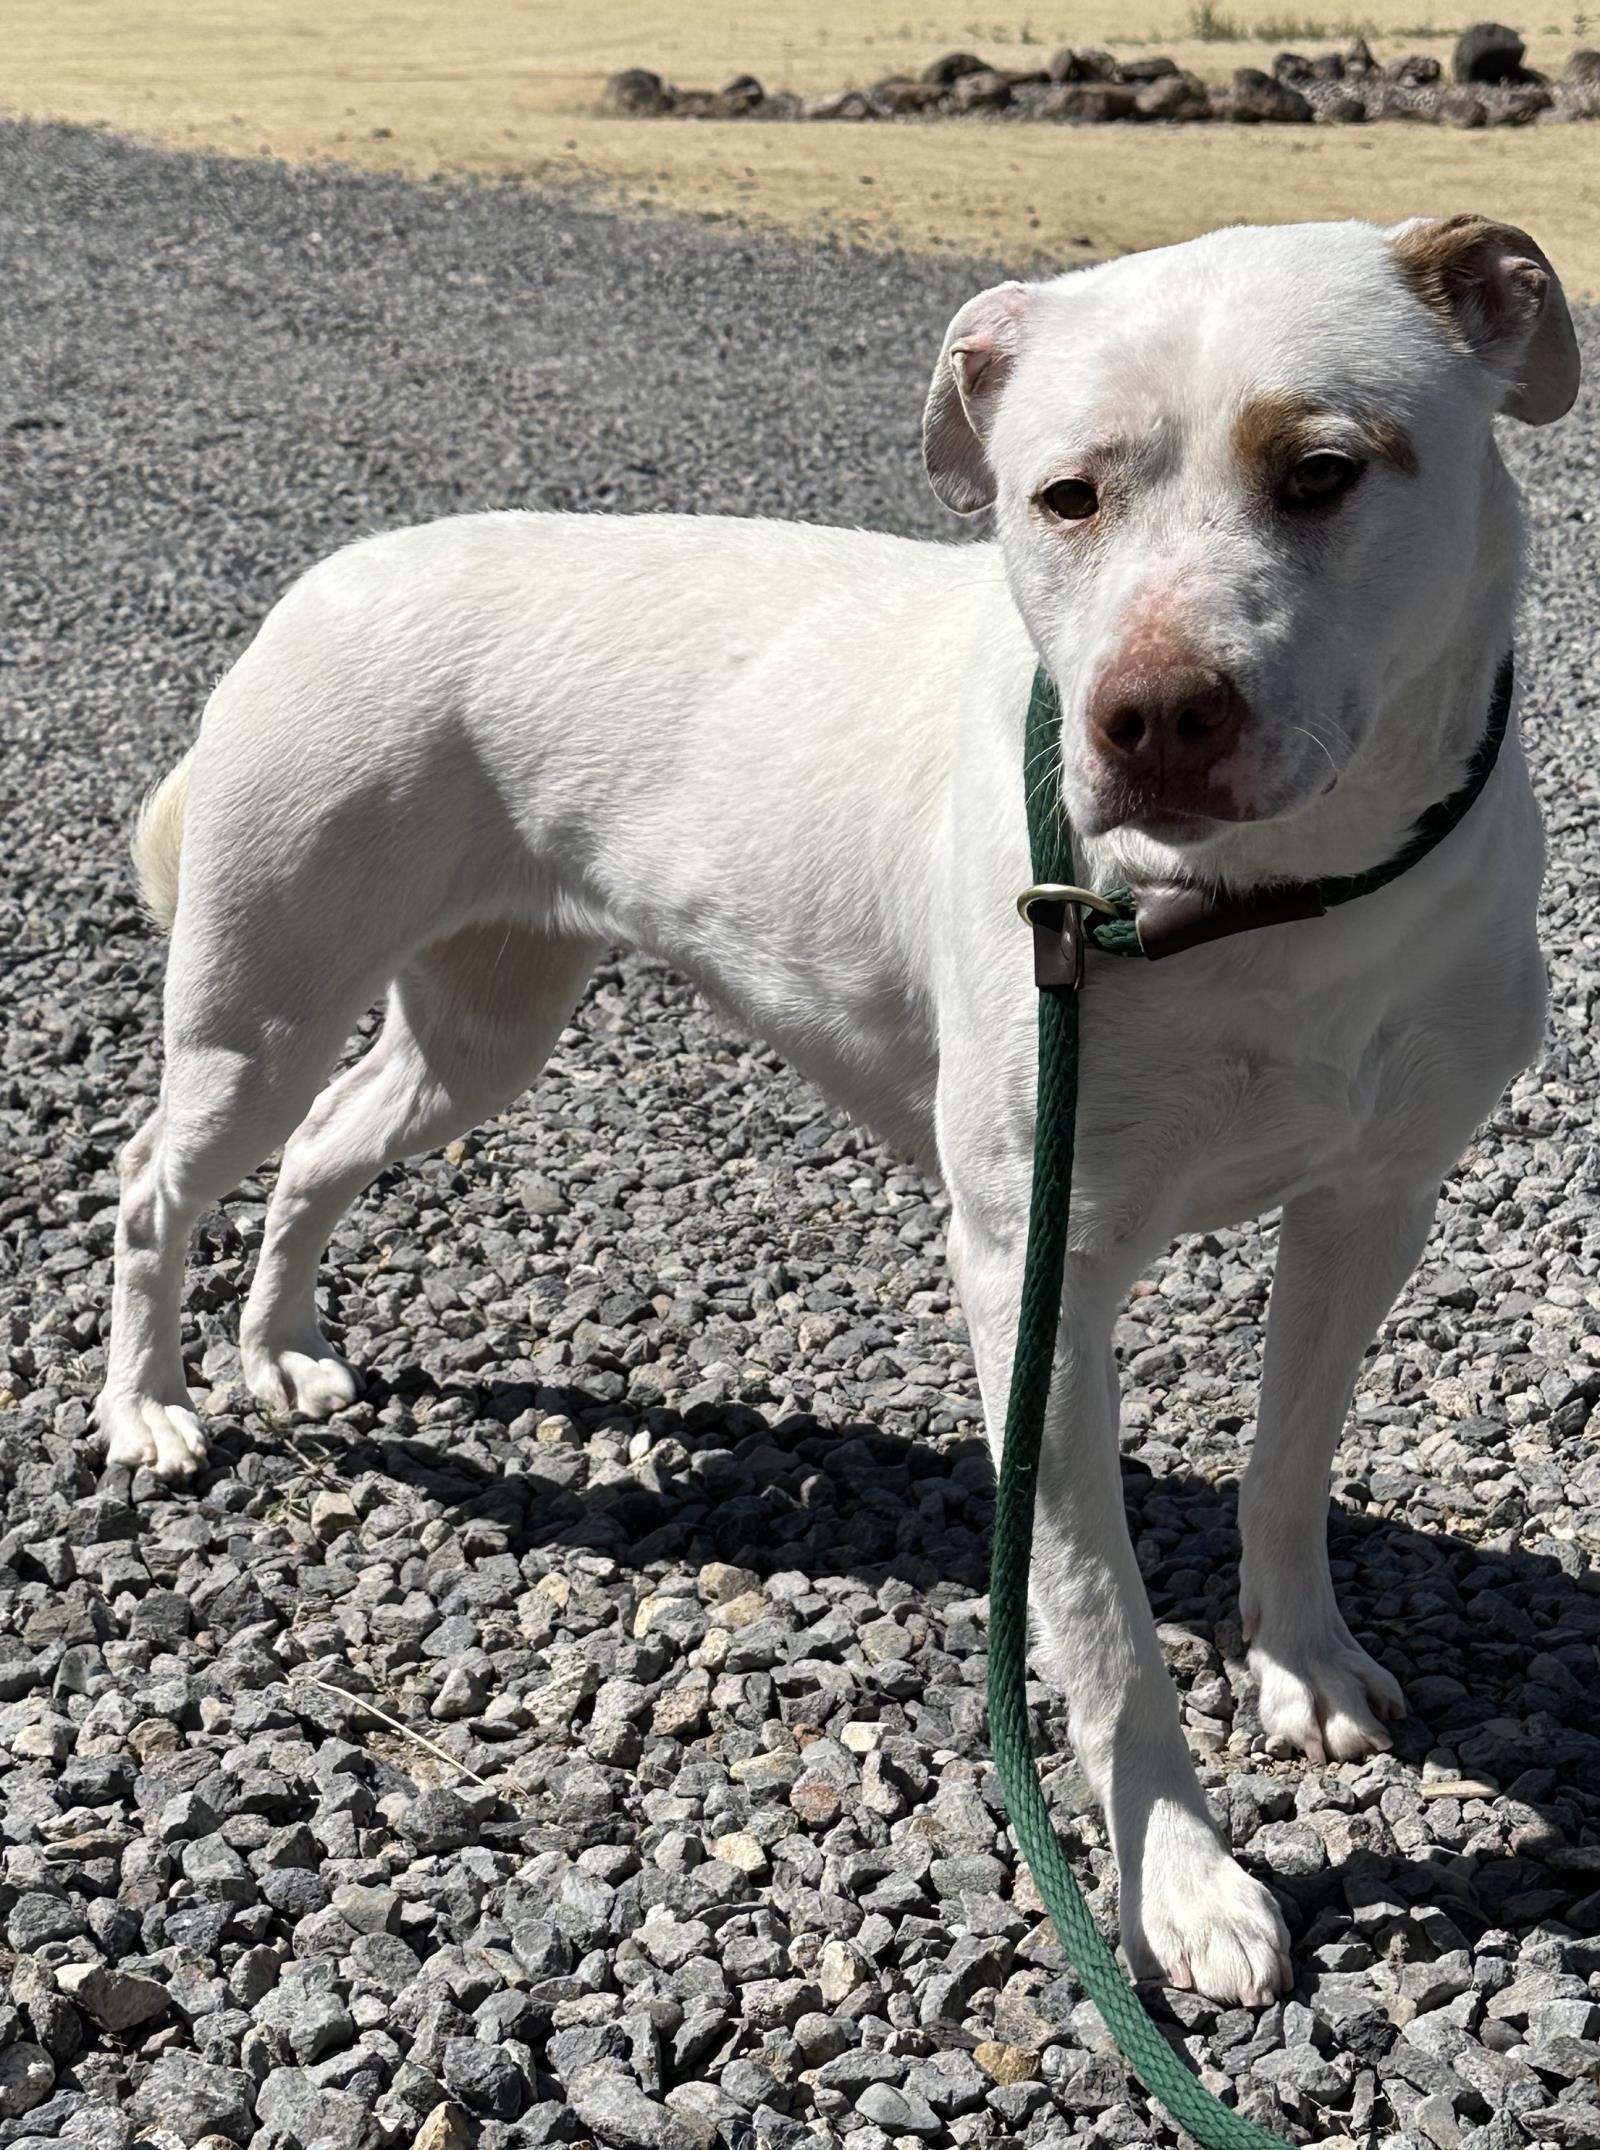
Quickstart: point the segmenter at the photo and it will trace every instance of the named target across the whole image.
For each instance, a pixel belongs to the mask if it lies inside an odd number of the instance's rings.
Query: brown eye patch
[[[1327,447],[1326,428],[1329,408],[1311,397],[1276,392],[1249,400],[1239,411],[1232,428],[1232,451],[1246,490],[1256,498],[1276,503],[1296,504],[1294,472],[1304,470],[1310,480],[1305,492],[1314,492],[1323,481],[1331,481],[1323,497],[1332,502],[1360,475],[1361,457]],[[1357,416],[1362,445],[1371,461],[1406,475],[1416,474],[1416,454],[1403,424],[1386,414],[1366,411]],[[1350,473],[1332,471],[1335,464],[1350,466]]]

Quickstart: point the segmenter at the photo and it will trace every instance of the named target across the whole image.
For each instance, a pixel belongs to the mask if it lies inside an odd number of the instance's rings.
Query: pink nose
[[[1249,710],[1233,679],[1217,668],[1193,662],[1169,661],[1130,667],[1113,665],[1097,683],[1088,710],[1088,730],[1094,747],[1110,768],[1142,789],[1163,796],[1194,788],[1236,744]]]

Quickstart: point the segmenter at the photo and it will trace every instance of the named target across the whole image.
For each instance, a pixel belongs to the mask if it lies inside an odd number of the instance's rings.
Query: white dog
[[[146,806],[135,848],[150,904],[172,926],[161,1106],[125,1151],[110,1362],[98,1413],[113,1462],[183,1476],[205,1457],[178,1350],[186,1240],[197,1215],[287,1139],[240,1339],[247,1381],[265,1408],[325,1416],[355,1397],[358,1381],[320,1333],[313,1295],[320,1255],[345,1205],[389,1162],[440,1145],[509,1103],[536,1078],[601,952],[620,943],[667,959],[950,1189],[951,1248],[992,1429],[1003,1422],[1028,1207],[1037,997],[1015,898],[1029,881],[1022,733],[1036,663],[1060,692],[1062,787],[1085,882],[1243,888],[1377,867],[1463,775],[1511,639],[1520,547],[1517,500],[1494,443],[1496,412],[1544,424],[1574,401],[1578,353],[1556,276],[1525,234],[1475,217],[1240,230],[974,298],[949,328],[926,407],[926,462],[939,497],[959,512],[995,507],[996,543],[948,546],[761,521],[480,514],[357,543],[302,579],[211,699],[197,745]],[[1089,957],[1077,1189],[1039,1511],[1034,1599],[1079,1754],[1106,1808],[1120,1868],[1122,1938],[1133,1967],[1230,2002],[1261,2003],[1287,1980],[1286,1933],[1272,1895],[1233,1861],[1202,1801],[1121,1513],[1112,1323],[1139,1270],[1172,1238],[1283,1207],[1258,1434],[1242,1495],[1242,1609],[1267,1729],[1320,1760],[1379,1749],[1402,1697],[1340,1618],[1325,1555],[1326,1479],[1362,1351],[1424,1246],[1441,1178],[1541,1035],[1544,978],[1533,931],[1541,828],[1514,736],[1476,806],[1428,859],[1378,895],[1155,964]],[[359,1014],[388,987],[387,1023],[363,1061],[322,1088]]]

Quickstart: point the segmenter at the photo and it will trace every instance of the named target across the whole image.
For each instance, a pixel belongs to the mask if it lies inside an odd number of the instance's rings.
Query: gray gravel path
[[[222,1422],[213,1472],[191,1493],[102,1473],[85,1417],[103,1355],[116,1149],[153,1097],[160,948],[137,916],[123,849],[131,803],[189,734],[205,691],[294,572],[356,532],[479,505],[777,512],[938,531],[916,453],[923,378],[947,316],[982,274],[614,221],[507,188],[460,192],[166,157],[71,131],[0,127],[1,781],[0,1312],[0,2147],[510,2150],[586,2138],[619,2149],[1174,2142],[1131,2093],[1014,1863],[982,1737],[983,1561],[991,1495],[967,1346],[941,1264],[941,1201],[654,967],[607,968],[524,1108],[366,1196],[335,1247],[328,1291],[371,1392],[328,1430],[263,1423],[238,1388],[234,1324],[263,1215],[260,1184],[206,1222],[189,1297],[188,1360]],[[1586,1429],[1600,1390],[1595,1104],[1597,423],[1593,391],[1576,421],[1512,445],[1533,492],[1532,585],[1522,651],[1554,854],[1547,919],[1556,991],[1551,1049],[1450,1184],[1436,1246],[1369,1360],[1338,1469],[1335,1554],[1351,1624],[1406,1683],[1415,1712],[1380,1763],[1315,1770],[1262,1753],[1234,1612],[1234,1483],[1250,1433],[1272,1230],[1190,1242],[1154,1273],[1123,1324],[1128,1510],[1217,1810],[1245,1857],[1273,1874],[1298,1942],[1295,1998],[1259,2017],[1167,1995],[1173,2038],[1286,2136],[1481,2150],[1600,2142],[1600,1473]],[[1041,1690],[1053,1801],[1103,1919],[1114,1918],[1107,1847]]]

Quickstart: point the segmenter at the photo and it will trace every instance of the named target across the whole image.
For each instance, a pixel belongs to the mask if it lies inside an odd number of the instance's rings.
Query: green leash
[[[1100,893],[1075,888],[1072,833],[1059,804],[1060,710],[1055,688],[1042,668],[1036,675],[1028,715],[1024,765],[1034,886],[1018,902],[1034,932],[1038,1010],[1037,1104],[1029,1228],[992,1539],[988,1695],[991,1747],[1014,1832],[1076,1973],[1141,2083],[1206,2150],[1282,2150],[1282,2144],[1203,2088],[1152,2020],[1096,1927],[1059,1843],[1034,1764],[1025,1700],[1028,1593],[1036,1480],[1055,1355],[1068,1236],[1078,1084],[1079,996],[1086,943],[1107,954],[1156,957],[1233,933],[1291,918],[1308,918],[1388,884],[1433,849],[1462,819],[1488,780],[1507,729],[1512,697],[1512,660],[1508,654],[1498,672],[1487,730],[1461,787],[1426,813],[1394,859],[1364,875],[1295,884],[1237,897],[1188,889]]]

